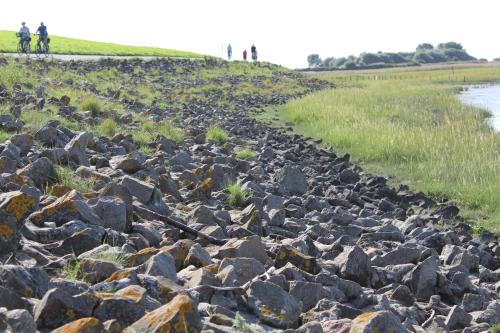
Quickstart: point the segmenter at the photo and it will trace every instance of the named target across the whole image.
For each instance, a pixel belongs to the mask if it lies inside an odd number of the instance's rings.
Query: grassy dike
[[[130,56],[152,56],[179,57],[200,58],[204,56],[191,52],[168,49],[150,47],[132,46],[122,45],[111,43],[98,42],[79,39],[55,36],[50,35],[51,40],[50,47],[50,52],[54,54],[67,54],[90,55]],[[18,39],[13,31],[0,31],[0,52],[17,52]],[[32,52],[34,53],[36,41],[38,36],[33,35],[31,45]]]
[[[293,123],[297,132],[324,139],[325,143],[342,152],[349,152],[353,158],[361,162],[367,171],[385,174],[393,178],[394,182],[402,182],[411,185],[413,189],[428,193],[440,200],[449,199],[457,201],[462,209],[462,215],[468,219],[478,222],[477,226],[500,232],[500,136],[487,126],[485,119],[489,114],[484,110],[462,104],[457,96],[460,87],[467,84],[500,81],[500,68],[466,68],[426,71],[360,73],[323,73],[311,75],[337,83],[339,89],[323,91],[289,103],[278,109],[280,120]]]

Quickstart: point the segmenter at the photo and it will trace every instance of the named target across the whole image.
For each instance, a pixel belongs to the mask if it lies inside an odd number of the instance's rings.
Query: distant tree
[[[428,43],[421,43],[423,44],[419,44],[416,49],[417,52],[423,50],[433,50],[434,48],[434,46],[432,44]]]
[[[452,49],[463,50],[463,46],[459,43],[455,42],[448,42],[446,43],[442,43],[438,44],[438,49]]]
[[[334,67],[336,59],[333,57],[326,57],[322,62],[321,67],[328,68]]]
[[[317,54],[312,54],[308,56],[307,59],[310,68],[312,68],[319,67],[322,63],[322,61],[319,55]]]

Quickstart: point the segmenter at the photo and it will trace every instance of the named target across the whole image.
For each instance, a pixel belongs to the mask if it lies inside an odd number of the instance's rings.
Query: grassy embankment
[[[291,122],[296,126],[296,130],[307,135],[323,138],[325,143],[342,152],[348,152],[369,171],[392,176],[394,183],[401,182],[411,185],[413,189],[423,191],[441,200],[447,198],[458,202],[462,210],[462,215],[471,221],[477,222],[477,226],[500,232],[500,136],[487,125],[485,119],[489,114],[484,110],[462,104],[457,96],[459,88],[465,84],[493,82],[500,82],[500,68],[463,68],[465,69],[403,72],[383,72],[367,74],[352,73],[348,74],[322,73],[313,75],[337,83],[339,89],[320,92],[282,106],[279,110],[280,120]]]
[[[133,56],[153,56],[176,57],[180,57],[199,58],[204,56],[191,52],[168,49],[149,47],[133,46],[121,45],[117,44],[91,41],[79,39],[55,36],[51,35],[50,52],[54,54],[68,54],[91,55]],[[13,31],[0,31],[0,52],[17,52],[17,47],[18,39]],[[32,52],[34,52],[35,47],[38,36],[33,35],[31,45]]]

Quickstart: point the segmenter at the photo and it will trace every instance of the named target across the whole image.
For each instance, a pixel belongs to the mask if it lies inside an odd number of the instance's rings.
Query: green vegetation
[[[68,187],[76,190],[80,193],[87,193],[93,191],[94,181],[90,179],[83,179],[77,176],[67,167],[59,166],[55,166],[54,182]]]
[[[458,88],[466,82],[471,83],[500,81],[500,68],[477,67],[471,68],[425,71],[389,72],[378,72],[376,77],[372,74],[360,74],[353,77],[346,77],[341,74],[323,73],[313,76],[337,83],[339,89],[322,91],[282,106],[279,110],[283,121],[293,122],[299,132],[324,139],[325,144],[332,146],[336,151],[349,153],[364,164],[364,168],[372,172],[395,176],[394,182],[409,183],[413,189],[423,191],[439,199],[447,198],[457,200],[462,209],[462,215],[471,220],[479,222],[478,226],[500,232],[500,136],[486,124],[485,119],[489,114],[484,110],[462,104],[457,96]]]
[[[235,157],[236,155],[236,158],[244,160],[253,160],[257,158],[257,154],[252,150],[247,148],[245,148],[236,152]]]
[[[241,333],[262,333],[264,332],[261,328],[256,325],[248,323],[237,311],[232,327],[236,332]]]
[[[212,127],[207,130],[206,137],[207,142],[210,142],[215,143],[219,145],[222,145],[228,142],[229,138],[226,132],[222,129],[218,127]]]
[[[353,56],[336,58],[330,57],[322,60],[318,54],[310,54],[307,59],[310,68],[353,69],[385,68],[390,67],[413,66],[423,64],[427,64],[462,61],[471,61],[476,59],[468,54],[461,44],[454,42],[440,43],[436,48],[431,44],[425,43],[418,45],[415,52],[383,53],[385,52],[372,53],[366,52],[361,54],[357,57]]]
[[[92,96],[88,96],[90,97],[87,97],[81,102],[79,107],[81,111],[90,111],[94,117],[100,115],[102,111],[102,106],[100,101],[96,98]]]
[[[496,324],[491,327],[491,332],[494,333],[500,333],[500,324]]]
[[[110,251],[107,251],[103,252],[99,252],[96,257],[97,261],[98,260],[106,261],[114,263],[123,267],[127,264],[127,257],[123,254]]]
[[[118,127],[118,124],[112,119],[108,119],[110,118],[104,120],[100,123],[96,129],[97,133],[98,133],[111,138],[112,137],[116,134],[116,131]]]
[[[69,54],[92,55],[136,56],[154,56],[179,57],[200,58],[204,56],[192,52],[180,51],[176,50],[150,47],[134,46],[121,45],[110,43],[97,42],[79,39],[55,36],[51,35],[50,52],[56,54]],[[14,31],[0,31],[0,52],[17,52],[17,46],[18,40]],[[31,49],[34,50],[38,36],[32,35]]]
[[[248,201],[249,197],[249,195],[247,191],[243,189],[241,185],[237,183],[231,183],[226,189],[228,196],[227,200],[230,205],[237,207],[244,207]]]
[[[78,281],[82,280],[80,268],[81,264],[79,260],[75,259],[70,261],[63,267],[62,272],[66,279],[73,280]]]

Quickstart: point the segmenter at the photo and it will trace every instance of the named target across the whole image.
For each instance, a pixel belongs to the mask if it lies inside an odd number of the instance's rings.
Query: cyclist
[[[21,41],[26,42],[24,41],[29,41],[30,37],[30,31],[28,27],[27,27],[25,22],[22,22],[22,26],[20,30],[19,31],[18,35],[21,39]]]
[[[39,38],[37,42],[38,47],[40,47],[40,42],[43,42],[45,47],[47,47],[48,43],[48,35],[47,28],[42,21],[36,32],[39,36]]]
[[[246,48],[243,52],[243,60],[246,61],[247,61],[247,52]]]

